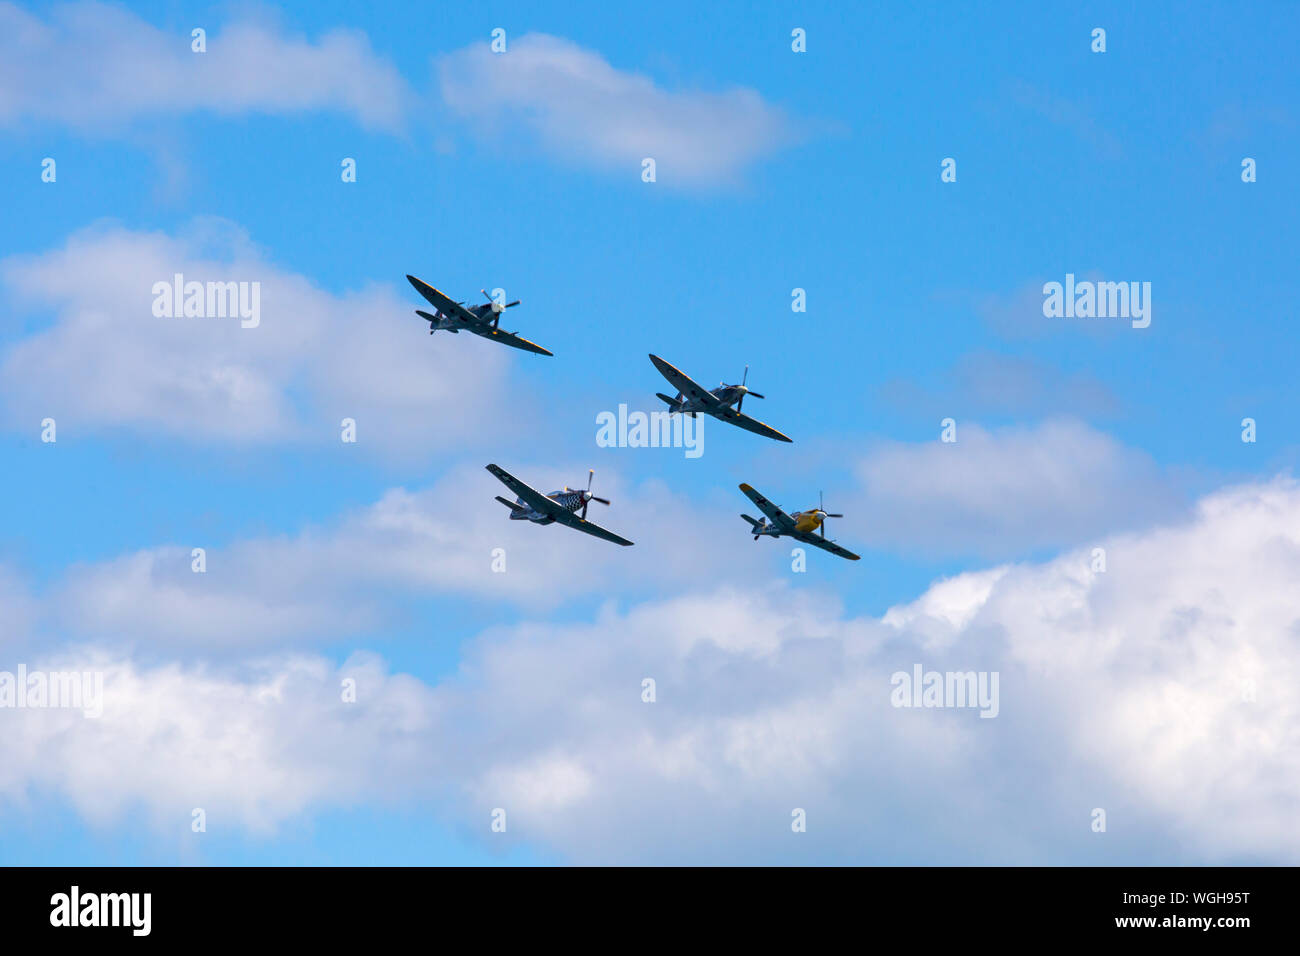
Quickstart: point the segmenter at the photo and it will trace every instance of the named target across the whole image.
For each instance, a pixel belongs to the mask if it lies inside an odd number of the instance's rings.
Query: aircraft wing
[[[564,510],[554,501],[516,478],[495,464],[489,464],[485,468],[510,489],[517,497],[537,511],[545,513],[551,513],[555,510]]]
[[[763,496],[747,483],[741,483],[738,488],[777,526],[783,529],[794,529],[794,520],[777,506]]]
[[[792,442],[792,439],[768,425],[742,413],[728,406],[709,411],[715,417],[744,429],[763,436],[786,442]]]
[[[407,279],[421,295],[441,313],[461,321],[471,328],[478,325],[481,321],[474,314],[436,289],[419,279],[408,274]]]
[[[555,354],[536,344],[513,333],[498,329],[486,323],[469,325],[466,330],[482,337],[506,345],[537,354],[551,356]]]
[[[687,398],[711,404],[718,404],[718,400],[711,392],[701,387],[678,369],[657,356],[650,354],[650,359],[666,380]]]
[[[556,522],[605,540],[624,546],[630,546],[634,543],[573,513],[561,508],[557,505],[557,511],[552,513]]]
[[[562,507],[558,503],[519,480],[495,464],[490,464],[485,467],[522,500],[535,510],[548,515],[557,522],[591,535],[625,546],[632,546],[632,542],[591,522],[584,519]]]
[[[851,560],[859,560],[860,556],[851,552],[828,540],[818,533],[794,532],[789,536],[806,543],[830,552],[838,556]]]

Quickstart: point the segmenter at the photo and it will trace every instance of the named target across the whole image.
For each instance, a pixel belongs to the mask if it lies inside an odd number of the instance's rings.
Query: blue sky
[[[1099,756],[1075,736],[1174,686],[1206,693],[1168,629],[1188,617],[1230,661],[1198,660],[1211,674],[1269,657],[1268,646],[1222,622],[1255,621],[1294,668],[1293,609],[1253,573],[1237,589],[1182,566],[1168,544],[1288,568],[1296,530],[1250,539],[1259,506],[1292,515],[1300,418],[1290,317],[1296,241],[1296,17],[1287,4],[1188,4],[1171,13],[1122,4],[969,6],[492,4],[467,8],[147,4],[0,6],[0,167],[6,182],[0,262],[0,466],[10,478],[0,554],[9,629],[0,666],[96,658],[119,680],[119,710],[66,731],[50,714],[0,710],[19,735],[0,785],[0,861],[21,863],[1186,862],[1293,859],[1297,849],[1268,830],[1269,813],[1208,779],[1199,811],[1259,817],[1256,831],[1206,824],[1194,838],[1172,795],[1134,768],[1148,744],[1137,729]],[[653,351],[708,386],[749,372],[761,417],[796,439],[785,446],[709,422],[699,460],[674,449],[597,448],[599,411],[655,407]],[[821,713],[814,702],[871,694],[847,676],[864,653],[884,675],[915,660],[1003,670],[1003,719],[905,728],[868,758],[867,720],[898,720],[899,712]],[[554,528],[506,526],[489,460],[548,490],[591,469],[614,504],[596,519],[639,542],[626,552]],[[556,352],[543,359],[422,329],[408,271],[461,299],[498,286],[524,301],[505,324]],[[261,281],[266,293],[260,327],[150,317],[148,286],[175,270]],[[1099,544],[1153,564],[1112,568],[1090,624],[1028,622],[1005,610],[1058,569]],[[824,495],[856,564],[815,553],[793,574],[789,547],[743,534],[741,480],[794,511]],[[1153,323],[1044,318],[1041,286],[1066,276],[1152,283]],[[1103,610],[1138,645],[1070,685],[1099,711],[1033,711],[1053,694],[1031,679],[1099,635]],[[962,804],[978,837],[952,842],[941,755],[949,734],[982,734],[997,776]],[[1102,781],[1079,805],[1124,807],[1103,846],[1069,829],[1066,797],[1015,833],[1015,793],[1075,794],[1079,780]],[[357,671],[374,678],[356,726],[308,728],[322,685]],[[630,803],[610,754],[638,751],[658,802]],[[641,727],[644,668],[677,675],[658,707],[680,724]],[[1246,756],[1282,796],[1300,788],[1287,747]],[[1227,742],[1188,725],[1170,765],[1202,761]],[[801,799],[823,808],[802,846],[780,839]],[[269,714],[255,703],[261,680],[306,695]],[[522,824],[491,834],[486,812],[513,797]],[[144,701],[227,701],[152,717]],[[1290,704],[1250,718],[1283,735]],[[191,547],[208,549],[208,576],[187,576]],[[1163,676],[1136,687],[1115,679],[1150,665]],[[189,808],[211,804],[212,825],[192,834]],[[676,629],[701,629],[688,648],[668,654]],[[341,417],[358,419],[358,443],[338,441]],[[1062,750],[1071,756],[1058,774],[1035,763]],[[602,664],[578,685],[567,661]],[[207,53],[189,52],[192,28],[207,29]],[[499,545],[510,565],[494,577],[487,555]],[[657,181],[642,182],[641,157],[657,156]],[[45,415],[57,418],[58,442],[40,441]],[[946,417],[958,422],[955,445],[938,442]],[[340,182],[342,158],[357,160],[357,182]],[[246,721],[220,722],[225,706],[247,707]],[[807,290],[807,313],[791,312],[792,289]],[[42,158],[57,160],[57,181],[41,182]],[[508,51],[486,52],[498,26]]]

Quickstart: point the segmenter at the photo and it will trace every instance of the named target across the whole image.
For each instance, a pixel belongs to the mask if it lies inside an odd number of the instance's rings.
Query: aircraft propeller
[[[756,398],[762,399],[766,396],[748,389],[746,385],[749,365],[746,365],[741,385],[739,387],[742,393],[737,405],[737,413],[741,411],[744,399],[747,395],[751,395]]]
[[[823,538],[826,536],[825,527],[825,518],[842,518],[844,514],[830,513],[825,512],[824,507],[824,502],[823,493],[819,490],[819,506],[818,511],[822,516],[823,520],[820,526],[820,531]]]
[[[503,304],[499,303],[488,294],[485,289],[481,289],[481,292],[489,302],[492,312],[499,314],[506,308],[512,307],[520,304],[522,300],[516,300],[512,302]]]
[[[587,512],[587,508],[590,501],[596,501],[608,506],[612,503],[609,500],[593,495],[591,491],[591,487],[594,476],[594,469],[589,469],[589,479],[587,488],[583,493],[583,502],[581,516],[585,521]]]

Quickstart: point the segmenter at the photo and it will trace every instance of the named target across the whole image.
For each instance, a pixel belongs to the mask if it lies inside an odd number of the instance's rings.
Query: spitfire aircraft
[[[789,515],[763,496],[747,483],[742,483],[738,487],[766,516],[759,521],[746,514],[740,516],[750,524],[755,542],[762,536],[779,537],[785,535],[850,560],[859,560],[859,556],[835,544],[825,537],[825,519],[843,517],[843,514],[826,513],[820,498],[818,508]]]
[[[763,395],[748,389],[746,385],[748,365],[740,385],[721,384],[713,390],[704,389],[674,366],[655,355],[648,356],[659,371],[678,391],[675,399],[661,393],[655,394],[669,406],[670,413],[682,413],[694,416],[703,413],[763,436],[786,442],[793,442],[790,438],[762,422],[742,414],[741,409],[746,396],[763,399]]]
[[[543,525],[557,522],[583,532],[623,546],[630,546],[634,543],[585,519],[590,500],[609,506],[610,501],[593,495],[590,489],[594,471],[590,471],[587,490],[566,488],[544,495],[511,475],[495,464],[489,464],[485,468],[517,495],[514,503],[498,495],[495,499],[511,509],[510,520],[527,520]]]
[[[438,330],[444,330],[454,333],[464,330],[491,340],[530,352],[550,356],[552,352],[528,340],[499,328],[501,313],[506,309],[520,304],[519,300],[502,304],[492,299],[485,290],[481,290],[488,303],[466,307],[463,302],[455,302],[443,293],[417,278],[408,274],[407,278],[414,288],[435,307],[435,314],[416,309],[417,315],[429,322],[431,335]]]

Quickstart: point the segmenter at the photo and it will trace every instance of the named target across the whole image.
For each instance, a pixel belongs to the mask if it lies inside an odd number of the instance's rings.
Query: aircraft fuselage
[[[735,406],[746,393],[742,386],[722,385],[709,391],[714,396],[719,404],[708,404],[698,399],[686,400],[680,392],[677,397],[678,407],[671,410],[684,413],[715,412],[721,407]]]
[[[793,512],[790,517],[794,520],[794,530],[806,533],[811,533],[819,530],[828,514],[823,511],[815,509],[804,512]],[[763,517],[759,524],[753,527],[752,533],[756,535],[763,535],[779,537],[788,532],[778,526],[769,522]]]
[[[581,490],[574,490],[566,488],[561,490],[548,493],[547,497],[554,501],[566,510],[575,513],[579,511],[584,503],[585,493]],[[509,516],[511,520],[527,520],[540,524],[547,524],[554,523],[554,517],[537,511],[517,497],[516,506]]]
[[[454,332],[466,327],[466,323],[459,319],[445,314],[440,311],[434,311],[435,321],[430,323],[431,331],[440,330],[448,330]],[[493,308],[492,304],[477,305],[468,306],[465,308],[479,320],[492,319],[499,321],[499,310],[493,315]]]

